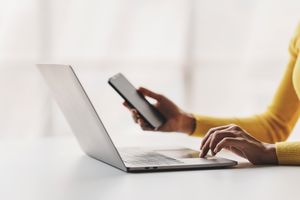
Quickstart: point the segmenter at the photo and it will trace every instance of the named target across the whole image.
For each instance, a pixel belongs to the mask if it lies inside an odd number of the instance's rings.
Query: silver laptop
[[[140,172],[153,171],[176,170],[201,169],[227,167],[235,166],[238,162],[222,158],[214,157],[198,158],[199,152],[186,148],[148,149],[150,148],[116,148],[107,131],[80,82],[71,66],[66,65],[46,64],[39,64],[37,66],[45,79],[52,93],[76,137],[83,151],[89,156],[126,172]]]

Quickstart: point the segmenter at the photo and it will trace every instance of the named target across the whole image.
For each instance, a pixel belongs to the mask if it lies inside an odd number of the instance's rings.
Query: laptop
[[[217,168],[232,167],[238,163],[235,161],[218,157],[198,158],[199,152],[193,150],[185,147],[178,147],[162,149],[133,147],[121,148],[116,147],[90,100],[72,67],[68,65],[46,64],[38,64],[37,66],[48,85],[52,94],[70,126],[82,150],[89,156],[102,162],[126,172],[141,172],[156,171],[183,170]]]

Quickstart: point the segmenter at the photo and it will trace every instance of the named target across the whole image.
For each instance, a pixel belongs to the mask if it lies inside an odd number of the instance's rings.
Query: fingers
[[[160,100],[162,96],[162,95],[156,93],[145,88],[141,87],[138,89],[139,92],[145,96],[151,97],[152,98],[156,100]]]
[[[230,131],[227,130],[229,129],[224,129],[226,130],[217,131],[211,135],[211,137],[209,145],[209,149],[211,150],[213,156],[214,155],[216,154],[215,149],[216,145],[223,139],[229,137],[236,137],[235,133]]]
[[[141,118],[141,117],[136,109],[130,106],[128,102],[124,101],[123,104],[131,113],[133,119],[135,123],[138,123],[138,119]]]
[[[223,148],[228,147],[226,148],[234,147],[234,148],[239,150],[240,152],[244,154],[243,149],[244,149],[246,144],[247,144],[247,140],[243,138],[224,138],[223,140],[218,143],[215,149],[216,154],[217,153],[223,149]]]
[[[137,122],[140,126],[142,130],[147,131],[154,131],[154,128],[148,123],[144,120],[140,118],[137,120]]]
[[[229,128],[222,130],[218,130],[211,134],[210,135],[206,142],[203,146],[201,150],[200,157],[202,157],[202,158],[206,156],[209,150],[211,150],[212,155],[215,155],[214,148],[218,143],[220,141],[224,138],[227,137],[234,137],[234,134],[228,130],[230,129]]]
[[[152,131],[155,130],[150,124],[143,119],[135,108],[131,107],[128,103],[129,102],[124,101],[123,104],[126,108],[128,108],[131,113],[133,119],[135,123],[139,124],[142,130],[148,131]]]
[[[154,130],[152,126],[141,117],[136,109],[130,109],[131,113],[132,113],[132,117],[135,123],[139,124],[142,130],[148,131],[152,130],[150,131]]]
[[[132,109],[132,117],[135,123],[139,124],[142,130],[147,131],[153,131],[154,129],[151,125],[142,118],[135,109]]]
[[[213,155],[215,155],[215,148],[218,143],[224,138],[229,137],[237,137],[239,132],[239,129],[235,128],[238,126],[231,124],[229,125],[227,125],[214,128],[210,129],[203,139],[201,145],[201,152],[199,156],[201,157],[205,157],[209,151],[210,149]]]
[[[138,113],[137,110],[133,109],[131,109],[131,111],[132,117],[135,123],[138,123],[138,120],[141,118]]]
[[[210,136],[210,135],[216,131],[217,131],[221,130],[226,129],[231,126],[233,125],[224,125],[226,126],[215,127],[217,128],[212,128],[207,132],[205,136],[202,140],[201,144],[201,148],[200,149],[202,150],[204,145]]]
[[[206,156],[207,152],[211,149],[213,156],[219,152],[224,148],[229,150],[234,153],[249,160],[253,164],[259,164],[269,162],[265,160],[267,160],[269,155],[266,157],[267,159],[262,159],[264,154],[266,154],[266,149],[265,145],[261,142],[252,137],[244,130],[240,127],[235,125],[231,125],[224,129],[224,127],[220,127],[210,130],[206,136],[204,143],[201,148],[203,149],[200,154],[200,158]]]
[[[124,100],[123,105],[130,110],[132,109],[132,107],[126,100],[125,102]]]

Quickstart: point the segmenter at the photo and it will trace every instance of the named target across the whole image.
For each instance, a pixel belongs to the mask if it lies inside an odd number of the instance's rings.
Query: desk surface
[[[0,142],[0,199],[56,200],[97,199],[103,199],[107,200],[114,199],[118,200],[122,199],[139,200],[170,199],[175,200],[190,199],[264,199],[299,199],[300,167],[284,166],[267,166],[255,167],[227,152],[223,152],[221,156],[241,161],[237,167],[229,169],[187,171],[132,174],[128,174],[86,156],[82,152],[73,137],[66,138],[53,138],[29,140],[19,140],[5,139]],[[132,139],[131,143],[147,144],[152,143],[167,144],[179,142],[197,149],[199,140],[192,138],[177,136],[172,137],[156,135]],[[122,143],[122,137],[117,143]]]

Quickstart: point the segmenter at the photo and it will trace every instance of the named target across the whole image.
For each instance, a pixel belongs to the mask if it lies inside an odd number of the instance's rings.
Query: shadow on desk
[[[119,177],[125,174],[124,172],[111,166],[89,157],[85,155],[82,155],[76,162],[74,166],[74,171],[73,169],[72,175],[74,179],[85,180],[98,180],[102,178],[111,178],[116,176]]]
[[[127,173],[120,170],[102,162],[89,157],[85,155],[82,155],[76,162],[74,166],[74,168],[73,175],[75,179],[82,180],[98,180],[102,178],[107,178],[118,177],[126,175]],[[263,165],[254,165],[249,162],[239,162],[236,166],[228,168],[212,168],[202,169],[182,170],[185,171],[191,171],[224,170],[232,170],[253,169],[261,169],[277,167],[279,166]],[[165,173],[165,171],[156,171],[158,172],[153,172],[156,173]],[[183,171],[181,170],[176,170],[172,171],[167,171],[170,172],[174,172]],[[141,173],[144,174],[148,174],[146,173]]]
[[[235,170],[248,169],[258,169],[273,168],[280,167],[277,165],[254,165],[249,162],[239,162],[238,165],[235,166],[231,169]]]

